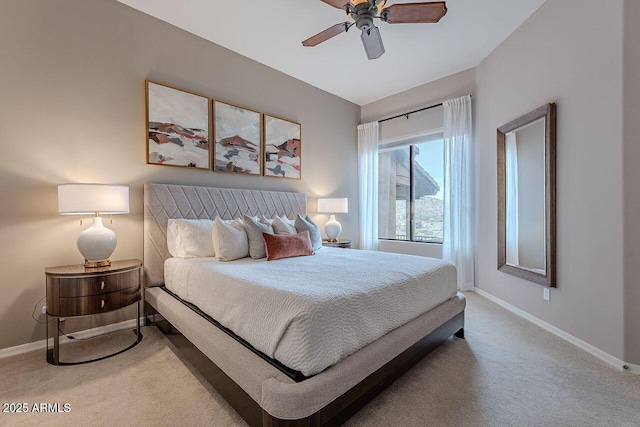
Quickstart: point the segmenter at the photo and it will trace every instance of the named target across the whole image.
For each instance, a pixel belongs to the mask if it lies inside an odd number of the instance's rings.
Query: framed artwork
[[[219,101],[214,100],[214,128],[215,154],[214,171],[219,171],[257,175],[261,175],[262,139],[261,113],[249,109],[243,108]]]
[[[264,176],[271,177],[277,177],[295,179],[301,179],[301,124],[271,116],[265,114],[264,119],[265,136],[264,171]]]
[[[209,120],[210,114],[210,103],[208,97],[185,91],[150,81],[146,81],[147,135],[147,163],[152,164],[210,170],[211,164]]]

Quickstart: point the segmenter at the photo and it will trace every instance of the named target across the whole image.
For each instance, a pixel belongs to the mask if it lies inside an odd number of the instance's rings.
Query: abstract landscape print
[[[209,116],[209,98],[149,81],[147,81],[147,144],[148,150],[147,164],[153,164],[186,167],[201,169],[210,169]]]
[[[301,125],[290,121],[267,115],[266,114],[264,119],[265,133],[265,163],[264,176],[297,179],[301,179]]]
[[[214,106],[215,161],[214,170],[255,175],[261,175],[261,113],[232,105],[217,100],[213,102]]]

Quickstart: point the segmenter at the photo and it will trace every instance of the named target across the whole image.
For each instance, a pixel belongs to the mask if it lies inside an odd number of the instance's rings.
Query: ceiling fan
[[[320,0],[336,8],[344,9],[353,20],[337,24],[317,34],[302,42],[304,47],[313,47],[337,35],[347,31],[355,24],[357,28],[361,30],[361,38],[367,55],[370,60],[379,58],[385,51],[379,30],[374,24],[374,19],[379,19],[390,24],[407,23],[437,23],[447,12],[446,2],[442,1],[436,2],[429,2],[394,4],[384,9],[387,0]]]

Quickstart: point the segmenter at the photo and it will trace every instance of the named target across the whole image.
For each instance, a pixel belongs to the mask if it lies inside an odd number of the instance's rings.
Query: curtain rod
[[[409,119],[409,116],[413,114],[431,109],[442,106],[443,104],[444,103],[439,103],[430,106],[415,110],[384,119],[378,121],[378,123],[380,123],[396,119],[402,117]]]

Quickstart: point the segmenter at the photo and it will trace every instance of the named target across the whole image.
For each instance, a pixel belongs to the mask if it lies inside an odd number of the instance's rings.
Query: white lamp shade
[[[318,213],[348,213],[348,198],[324,198],[322,199],[318,199]]]
[[[63,184],[58,186],[58,205],[60,214],[87,214],[89,215],[97,213],[108,214],[129,214],[129,187],[121,185],[95,184]]]

